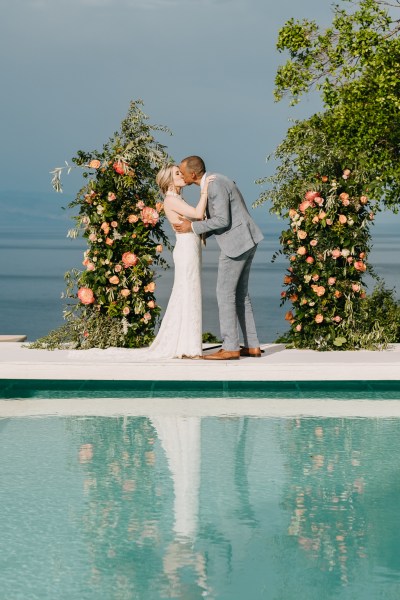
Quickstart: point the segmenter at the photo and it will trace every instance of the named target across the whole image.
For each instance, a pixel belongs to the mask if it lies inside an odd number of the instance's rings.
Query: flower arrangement
[[[126,119],[122,122],[121,129],[100,151],[88,152],[79,151],[73,160],[74,166],[83,169],[83,175],[87,182],[69,207],[78,208],[80,213],[75,217],[76,227],[68,232],[69,237],[76,237],[80,234],[88,241],[88,247],[84,254],[82,271],[72,270],[66,274],[67,290],[64,296],[70,302],[63,314],[67,322],[59,331],[37,341],[33,347],[56,347],[69,343],[78,348],[117,346],[126,347],[139,347],[149,344],[154,336],[154,328],[160,313],[154,293],[156,289],[154,265],[167,265],[161,254],[164,247],[170,244],[162,229],[163,207],[155,180],[157,171],[168,159],[164,147],[157,143],[152,134],[153,129],[168,131],[164,128],[151,126],[146,123],[147,118],[140,108],[141,101],[132,102]],[[53,170],[53,188],[62,192],[61,175],[64,169],[69,172],[73,166],[67,165]]]
[[[287,311],[285,318],[291,326],[284,339],[293,347],[325,350],[338,349],[373,348],[386,343],[377,321],[367,324],[365,319],[366,295],[364,276],[367,272],[374,274],[367,262],[371,239],[369,225],[373,223],[377,208],[377,204],[370,200],[349,169],[344,169],[340,177],[317,176],[311,188],[306,190],[302,197],[294,197],[287,214],[291,226],[281,234],[282,253],[288,258],[290,263],[283,281],[285,289],[281,293],[281,304],[287,301],[292,302],[292,309]]]

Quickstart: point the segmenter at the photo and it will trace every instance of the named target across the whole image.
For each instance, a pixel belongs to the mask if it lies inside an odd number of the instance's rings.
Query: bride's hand
[[[209,183],[215,180],[216,176],[214,175],[208,175],[205,181],[205,185],[203,191],[207,191]]]

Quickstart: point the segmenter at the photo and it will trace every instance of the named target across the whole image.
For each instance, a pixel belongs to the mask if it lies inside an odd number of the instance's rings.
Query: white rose
[[[347,249],[342,249],[341,252],[342,256],[346,258],[350,255],[350,251]]]

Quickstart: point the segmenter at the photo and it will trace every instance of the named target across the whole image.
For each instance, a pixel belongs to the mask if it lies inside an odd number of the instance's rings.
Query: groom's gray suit
[[[219,261],[217,289],[221,334],[223,341],[223,349],[230,351],[237,351],[240,347],[239,340],[238,321],[242,331],[244,340],[244,347],[256,349],[259,345],[248,288],[249,272],[258,244],[263,238],[261,231],[250,216],[243,197],[235,183],[225,176],[220,174],[213,174],[215,178],[208,186],[207,220],[192,222],[192,229],[196,234],[214,235],[221,250]]]

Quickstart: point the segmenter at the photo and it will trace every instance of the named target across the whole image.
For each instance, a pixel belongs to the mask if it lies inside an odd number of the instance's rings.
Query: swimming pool
[[[357,600],[398,599],[400,592],[400,519],[398,507],[400,494],[400,418],[289,417],[285,418],[238,415],[201,416],[167,411],[148,415],[20,417],[0,419],[0,566],[1,598],[8,600],[140,600],[212,598],[224,600],[263,599],[279,600],[333,598]]]

